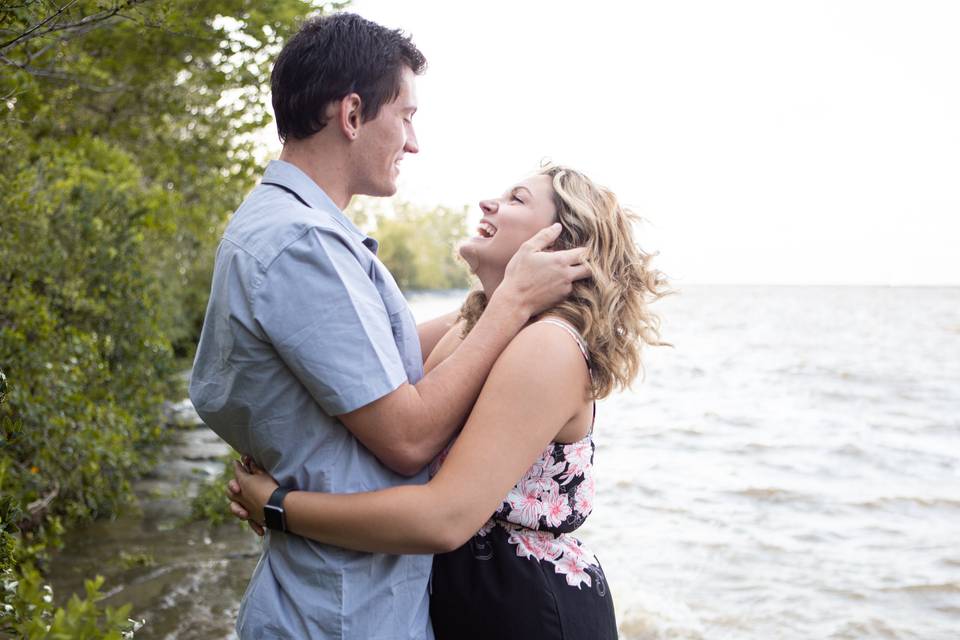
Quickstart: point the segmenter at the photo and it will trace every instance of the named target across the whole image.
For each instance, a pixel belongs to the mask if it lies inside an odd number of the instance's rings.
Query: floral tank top
[[[582,440],[567,444],[554,442],[548,445],[472,540],[479,559],[488,547],[488,536],[496,528],[502,528],[507,535],[507,540],[519,557],[552,564],[556,573],[565,576],[567,584],[573,587],[592,586],[593,577],[602,575],[599,564],[594,555],[580,542],[569,534],[583,524],[593,509],[594,494],[593,457],[595,448],[592,438],[593,424],[589,433]],[[559,319],[549,318],[538,321],[553,324],[566,330],[576,341],[589,367],[589,356],[583,341],[573,327]],[[431,476],[435,474],[453,442],[431,465]]]

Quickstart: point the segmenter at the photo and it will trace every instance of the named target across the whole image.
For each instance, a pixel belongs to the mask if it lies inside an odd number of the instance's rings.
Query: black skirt
[[[511,544],[508,529],[495,525],[486,535],[477,535],[456,551],[435,555],[431,583],[431,618],[437,640],[503,639],[510,640],[609,640],[618,638],[612,598],[601,567],[592,561],[578,580],[564,574],[562,565],[549,559],[518,555],[518,544]],[[567,537],[566,544],[577,544]]]

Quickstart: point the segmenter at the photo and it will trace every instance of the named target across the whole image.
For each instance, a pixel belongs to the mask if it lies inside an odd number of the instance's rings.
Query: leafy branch
[[[12,39],[0,44],[0,53],[5,53],[15,46],[20,46],[32,40],[46,36],[53,33],[70,33],[72,37],[82,35],[100,26],[106,21],[123,11],[146,0],[129,0],[117,4],[112,8],[88,15],[71,22],[58,22],[79,0],[72,0],[68,3],[55,12],[32,26]]]

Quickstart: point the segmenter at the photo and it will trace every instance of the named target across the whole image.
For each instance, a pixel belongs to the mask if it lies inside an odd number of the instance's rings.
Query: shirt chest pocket
[[[402,359],[409,381],[415,384],[422,376],[422,357],[415,320],[407,302],[392,275],[379,259],[374,257],[371,264],[372,278],[380,294],[389,319],[394,340]]]
[[[404,367],[410,382],[415,384],[422,376],[422,357],[415,320],[406,301],[397,288],[394,292],[387,291],[383,295],[384,304],[390,321],[393,337],[403,362]]]

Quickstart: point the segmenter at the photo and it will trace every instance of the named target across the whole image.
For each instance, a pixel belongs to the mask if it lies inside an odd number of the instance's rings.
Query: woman
[[[593,277],[576,283],[568,300],[533,321],[518,334],[497,360],[461,433],[433,465],[430,483],[348,495],[290,492],[283,503],[290,532],[330,544],[361,551],[393,553],[436,553],[431,589],[431,616],[437,638],[554,638],[598,640],[617,636],[613,606],[600,563],[571,533],[592,512],[595,401],[630,383],[639,371],[641,344],[660,344],[657,318],[648,312],[647,303],[663,295],[664,280],[631,239],[631,214],[620,206],[614,194],[567,167],[548,166],[497,198],[479,203],[484,214],[477,235],[459,249],[483,288],[470,294],[454,327],[438,343],[423,365],[428,371],[452,353],[482,314],[486,298],[502,281],[507,263],[523,242],[554,221],[563,226],[556,248],[585,247]],[[262,520],[263,508],[277,484],[263,471],[246,472],[238,464],[230,490],[235,515]]]

